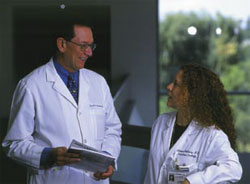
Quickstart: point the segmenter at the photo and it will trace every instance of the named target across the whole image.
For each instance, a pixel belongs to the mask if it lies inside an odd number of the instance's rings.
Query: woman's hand
[[[190,184],[190,182],[186,179],[181,183],[184,184]]]

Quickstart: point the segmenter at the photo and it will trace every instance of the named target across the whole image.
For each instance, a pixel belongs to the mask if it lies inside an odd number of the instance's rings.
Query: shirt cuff
[[[53,165],[53,161],[54,162],[51,157],[50,155],[52,148],[47,147],[43,149],[40,160],[40,167],[43,168],[47,166],[49,166]]]

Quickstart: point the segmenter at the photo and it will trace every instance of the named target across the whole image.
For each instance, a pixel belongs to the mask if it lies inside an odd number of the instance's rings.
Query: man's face
[[[184,107],[187,103],[188,94],[187,89],[183,84],[182,82],[182,78],[183,72],[180,70],[177,74],[174,81],[167,86],[168,92],[168,99],[167,104],[168,106],[173,108],[179,110]]]
[[[88,57],[92,56],[92,51],[91,47],[84,48],[76,44],[84,45],[82,44],[86,44],[91,45],[94,41],[92,32],[90,28],[89,27],[79,26],[74,26],[74,29],[75,37],[68,41],[65,40],[66,44],[66,48],[63,54],[63,59],[61,64],[70,72],[74,72],[80,69],[84,68],[85,64],[86,60],[87,62]]]

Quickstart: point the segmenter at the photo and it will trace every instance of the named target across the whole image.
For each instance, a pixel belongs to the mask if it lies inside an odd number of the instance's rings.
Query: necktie
[[[69,75],[68,76],[67,86],[72,95],[76,102],[77,104],[78,102],[78,91],[75,80],[74,80],[73,76]]]

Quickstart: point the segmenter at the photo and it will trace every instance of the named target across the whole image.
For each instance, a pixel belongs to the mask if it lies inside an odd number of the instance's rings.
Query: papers
[[[81,155],[81,161],[77,163],[70,164],[69,166],[76,167],[74,168],[82,169],[96,173],[97,172],[105,172],[111,164],[112,165],[114,166],[114,162],[115,158],[111,156],[96,149],[89,146],[76,141],[77,140],[72,140],[72,141],[69,147],[68,152],[73,153],[77,153]]]

